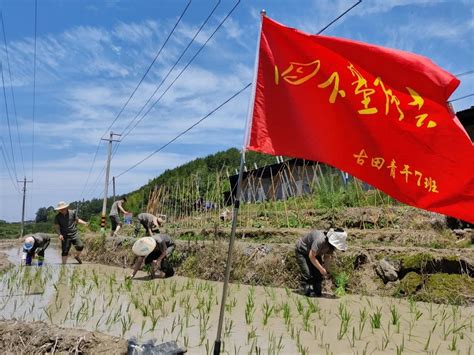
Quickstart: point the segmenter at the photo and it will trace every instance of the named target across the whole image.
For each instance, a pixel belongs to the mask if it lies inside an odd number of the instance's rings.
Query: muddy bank
[[[2,252],[0,252],[0,273],[4,272],[6,270],[10,267],[13,265],[9,262],[6,254]]]
[[[326,292],[334,292],[337,286],[344,288],[346,292],[356,294],[403,297],[412,297],[420,301],[461,304],[474,304],[474,254],[472,250],[463,248],[457,249],[412,248],[396,247],[352,247],[350,251],[345,253],[336,253],[329,269],[331,274],[324,283]],[[252,285],[295,288],[298,286],[299,272],[294,255],[294,246],[290,244],[277,244],[273,243],[259,244],[239,241],[235,245],[231,276],[231,281]],[[212,241],[186,241],[176,240],[177,247],[172,259],[177,275],[192,277],[215,281],[223,281],[228,244],[222,240]],[[85,236],[84,240],[87,246],[83,258],[88,261],[130,268],[133,264],[134,256],[130,249],[135,239],[126,237],[101,239],[95,236]],[[388,281],[379,269],[386,261],[394,265],[395,276]],[[416,286],[408,287],[405,277],[413,277],[414,272],[418,277]]]
[[[79,329],[71,328],[63,328],[43,322],[29,322],[11,320],[7,321],[0,321],[0,348],[4,353],[27,354],[62,353],[89,354],[96,354],[100,353],[107,354],[127,354],[127,342],[119,338],[110,336],[97,332],[91,332]]]

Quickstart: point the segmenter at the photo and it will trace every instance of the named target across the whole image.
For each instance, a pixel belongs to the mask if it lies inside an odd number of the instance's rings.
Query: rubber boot
[[[38,256],[38,266],[42,266],[44,262],[44,257],[40,256]]]
[[[30,266],[32,263],[32,256],[28,254],[26,257],[25,265],[26,265]]]

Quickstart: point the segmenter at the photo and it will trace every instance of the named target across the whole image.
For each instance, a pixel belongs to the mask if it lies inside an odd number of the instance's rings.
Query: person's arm
[[[167,256],[167,247],[165,241],[161,242],[161,253],[159,257],[156,261],[157,265],[159,265],[163,259]]]
[[[323,276],[325,276],[327,275],[327,271],[326,270],[321,264],[316,257],[317,254],[311,249],[309,253],[309,258],[312,263],[320,272]]]
[[[147,231],[150,237],[154,236],[153,235],[153,233],[150,227],[148,225],[147,227]]]
[[[128,277],[133,278],[134,278],[136,274],[140,268],[145,258],[141,256],[139,256],[136,261],[134,265],[132,274]]]
[[[64,239],[63,235],[62,235],[60,230],[60,226],[59,224],[55,224],[54,227],[58,235],[59,240],[63,241]]]
[[[120,211],[124,214],[128,214],[128,212],[122,207],[122,203],[119,203],[117,206]]]
[[[82,224],[87,226],[88,224],[89,223],[79,218],[77,219],[77,223]]]

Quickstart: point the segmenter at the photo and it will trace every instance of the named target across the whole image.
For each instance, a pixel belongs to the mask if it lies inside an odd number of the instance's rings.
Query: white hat
[[[347,244],[346,240],[347,238],[347,234],[346,232],[341,230],[335,231],[335,230],[331,228],[327,233],[328,240],[330,244],[334,246],[337,249],[342,251],[346,251],[347,249]]]
[[[60,201],[54,209],[57,210],[61,210],[68,207],[69,205],[69,204],[63,201]]]
[[[27,238],[26,236],[24,243],[23,248],[28,251],[32,249],[34,245],[35,240],[32,236],[28,236]]]
[[[132,249],[133,253],[138,256],[146,256],[152,252],[155,248],[156,246],[156,242],[154,238],[150,237],[144,237],[139,239],[133,244]]]

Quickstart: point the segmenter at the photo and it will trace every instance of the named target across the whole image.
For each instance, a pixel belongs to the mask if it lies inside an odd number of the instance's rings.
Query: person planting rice
[[[132,250],[137,257],[137,259],[134,265],[133,271],[129,278],[134,278],[136,274],[144,262],[151,279],[155,278],[155,272],[157,269],[161,271],[159,277],[170,277],[174,275],[174,270],[168,259],[174,251],[175,245],[172,239],[166,234],[154,234],[153,236],[140,238],[133,245]]]
[[[76,211],[68,209],[69,204],[63,201],[60,201],[55,209],[58,212],[54,220],[54,226],[61,244],[62,250],[62,263],[66,264],[71,245],[74,245],[76,252],[75,258],[79,264],[83,264],[80,258],[80,255],[83,249],[84,245],[77,231],[77,223],[85,225],[88,225],[88,223],[79,218]]]
[[[112,204],[109,215],[109,218],[111,222],[111,232],[110,236],[113,237],[118,236],[118,233],[122,226],[122,223],[120,217],[120,212],[125,215],[129,213],[123,208],[123,206],[127,201],[126,197],[123,197]]]
[[[329,229],[329,231],[313,230],[309,233],[297,241],[295,250],[296,260],[301,272],[300,292],[307,296],[314,297],[321,297],[322,293],[322,282],[324,277],[328,275],[325,265],[328,261],[329,257],[334,253],[334,250],[347,251],[347,233],[341,229]]]
[[[135,228],[135,237],[137,237],[142,225],[144,227],[149,236],[154,236],[152,235],[160,233],[158,228],[162,226],[165,221],[163,218],[154,215],[149,213],[140,213],[137,217]]]
[[[38,256],[38,266],[42,266],[44,262],[44,255],[46,250],[50,243],[50,238],[47,234],[41,233],[37,233],[31,236],[27,236],[24,241],[23,247],[22,260],[22,264],[27,265],[31,265],[36,253]]]

